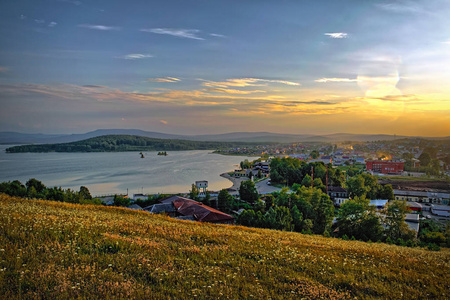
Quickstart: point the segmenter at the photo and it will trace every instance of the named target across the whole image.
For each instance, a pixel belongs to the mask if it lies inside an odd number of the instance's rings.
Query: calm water
[[[145,158],[141,158],[138,152],[72,153],[21,153],[13,154],[5,153],[5,149],[11,146],[0,145],[0,182],[18,179],[24,184],[29,178],[35,178],[41,181],[47,186],[59,186],[78,190],[81,185],[87,186],[93,195],[98,195],[116,193],[126,193],[128,188],[130,194],[139,193],[167,193],[188,192],[195,180],[209,180],[209,190],[217,190],[230,187],[232,182],[219,176],[222,173],[235,169],[241,160],[253,158],[241,156],[225,156],[211,153],[211,151],[187,151],[169,152],[167,156],[158,156],[156,152],[144,152]]]

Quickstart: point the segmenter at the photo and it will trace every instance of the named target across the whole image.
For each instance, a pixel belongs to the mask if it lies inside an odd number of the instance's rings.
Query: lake
[[[169,152],[167,156],[158,156],[156,152],[144,152],[145,159],[137,152],[68,153],[6,153],[5,149],[11,145],[0,145],[0,182],[6,181],[19,180],[24,183],[31,178],[36,178],[49,187],[56,186],[78,190],[80,186],[87,186],[92,195],[99,195],[119,193],[126,193],[128,188],[129,194],[142,193],[175,193],[188,192],[195,181],[200,180],[207,180],[209,184],[209,190],[218,190],[231,187],[232,183],[228,180],[218,175],[238,168],[239,163],[245,159],[252,160],[256,158],[241,156],[225,156],[202,150],[194,151],[179,151]]]

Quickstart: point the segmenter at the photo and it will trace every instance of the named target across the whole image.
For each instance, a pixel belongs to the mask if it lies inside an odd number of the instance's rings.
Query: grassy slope
[[[126,209],[76,205],[46,201],[24,200],[0,195],[0,298],[77,298],[175,298],[179,299],[206,298],[269,298],[276,299],[321,298],[346,299],[353,295],[362,298],[448,298],[450,253],[448,249],[436,252],[378,244],[371,244],[268,230],[254,229],[237,226],[220,226],[175,220]]]

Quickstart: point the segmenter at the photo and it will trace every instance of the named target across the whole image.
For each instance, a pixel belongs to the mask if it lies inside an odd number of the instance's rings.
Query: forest
[[[5,152],[12,153],[37,152],[112,152],[135,151],[170,151],[203,150],[215,150],[227,148],[243,147],[257,144],[237,142],[223,142],[201,141],[178,140],[166,139],[159,139],[130,135],[106,135],[75,142],[55,144],[24,145],[7,148]]]

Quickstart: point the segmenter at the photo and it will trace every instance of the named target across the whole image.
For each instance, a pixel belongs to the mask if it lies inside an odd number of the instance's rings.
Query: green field
[[[335,239],[289,232],[183,221],[122,208],[70,204],[50,201],[26,200],[0,195],[0,299],[82,298],[93,299],[124,298],[175,299],[349,299],[355,297],[362,299],[446,299],[450,297],[449,275],[450,251],[446,249],[436,252],[419,249]]]

